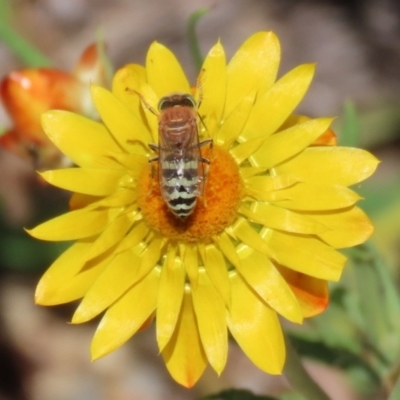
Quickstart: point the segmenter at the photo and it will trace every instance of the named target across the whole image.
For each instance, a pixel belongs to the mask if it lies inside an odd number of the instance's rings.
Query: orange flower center
[[[238,166],[232,156],[227,151],[215,146],[212,150],[203,150],[201,154],[211,160],[205,184],[204,194],[197,199],[197,203],[193,212],[184,221],[172,213],[161,194],[157,176],[158,176],[157,165],[152,175],[151,168],[145,168],[138,180],[138,203],[145,221],[153,230],[170,239],[185,242],[192,242],[204,241],[221,232],[235,220],[243,193],[243,186]]]

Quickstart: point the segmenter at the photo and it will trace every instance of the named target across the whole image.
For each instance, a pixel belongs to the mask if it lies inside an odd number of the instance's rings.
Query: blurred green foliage
[[[14,30],[11,23],[12,18],[11,7],[11,3],[6,0],[0,0],[0,41],[6,44],[11,51],[18,57],[25,66],[36,67],[48,67],[52,66],[52,62]]]
[[[376,232],[372,242],[347,251],[349,263],[340,282],[332,285],[330,306],[325,313],[308,321],[302,328],[290,324],[287,330],[296,348],[302,356],[316,360],[321,363],[336,367],[345,373],[357,393],[366,399],[377,393],[391,393],[390,400],[400,399],[400,298],[397,280],[400,252],[396,250],[400,240],[400,173],[383,177],[379,174],[356,188],[365,199],[360,206],[371,216],[376,226]],[[359,115],[353,102],[346,102],[343,115],[336,123],[340,145],[373,148],[390,144],[398,136],[400,123],[399,104],[392,104],[368,113]],[[11,229],[0,217],[0,240],[1,267],[6,270],[23,273],[30,273],[44,270],[70,243],[48,243],[32,239],[21,229]],[[50,66],[51,62],[14,31],[10,24],[11,18],[7,1],[0,0],[0,38],[27,67]],[[200,70],[202,57],[196,33],[197,22],[209,11],[206,7],[191,16],[188,26],[188,37],[194,63]],[[210,400],[275,400],[271,397],[257,396],[245,390],[230,390],[203,398]],[[301,396],[295,393],[286,393],[280,400],[299,400]],[[104,42],[99,33],[99,47],[104,57]],[[109,75],[113,75],[110,66]]]
[[[300,329],[290,326],[289,331],[293,341],[299,352],[304,356],[325,364],[336,367],[345,373],[355,390],[364,399],[372,398],[376,393],[390,393],[397,379],[400,369],[400,299],[398,283],[396,279],[398,275],[398,255],[392,259],[393,264],[387,262],[388,254],[381,252],[374,243],[387,240],[399,241],[399,232],[398,225],[390,231],[393,237],[388,238],[385,226],[387,220],[392,219],[395,225],[400,219],[400,177],[398,173],[381,181],[375,176],[360,185],[356,189],[365,199],[361,204],[373,221],[376,229],[373,239],[365,244],[343,252],[350,259],[340,282],[332,285],[330,303],[326,312],[319,316],[311,319]],[[339,144],[344,146],[373,147],[378,141],[362,139],[364,122],[358,115],[354,104],[347,101],[343,117],[339,118]],[[395,388],[400,393],[399,382]],[[391,399],[400,399],[393,394]],[[392,137],[387,135],[385,141]]]
[[[251,392],[247,390],[233,389],[228,390],[202,398],[202,400],[278,400],[274,397],[256,395]]]
[[[200,47],[197,34],[196,33],[196,28],[198,23],[200,19],[207,15],[209,11],[209,7],[201,8],[192,14],[189,19],[187,29],[187,33],[189,45],[189,49],[191,54],[193,63],[199,72],[201,68],[203,63],[203,56]]]

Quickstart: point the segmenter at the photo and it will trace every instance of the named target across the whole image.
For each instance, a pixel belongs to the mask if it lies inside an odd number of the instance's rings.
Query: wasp
[[[207,139],[199,143],[197,105],[195,100],[190,94],[174,93],[160,99],[158,106],[158,118],[159,144],[149,143],[149,147],[156,152],[157,156],[150,158],[149,163],[158,162],[158,179],[162,196],[171,212],[181,220],[185,220],[194,210],[199,196],[203,195],[207,172],[210,161],[201,155],[200,148],[206,145],[212,146],[212,139]]]

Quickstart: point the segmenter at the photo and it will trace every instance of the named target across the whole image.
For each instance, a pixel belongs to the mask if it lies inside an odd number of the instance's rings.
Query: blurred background
[[[382,162],[376,174],[357,188],[366,198],[360,206],[368,212],[376,226],[373,243],[377,263],[388,272],[394,292],[398,292],[400,250],[400,3],[396,0],[228,0],[203,1],[168,0],[161,2],[137,0],[2,0],[8,6],[7,23],[63,71],[71,71],[86,47],[95,41],[100,28],[107,45],[108,55],[115,69],[131,62],[143,64],[148,47],[155,39],[168,47],[178,56],[193,83],[196,78],[196,70],[189,51],[187,28],[190,15],[206,6],[210,11],[199,21],[196,29],[203,54],[220,38],[229,59],[244,40],[258,30],[274,30],[281,40],[282,54],[280,76],[300,63],[317,62],[316,78],[297,112],[311,116],[339,115],[334,127],[339,136],[339,144],[363,147],[374,153]],[[98,321],[80,326],[67,325],[76,304],[50,308],[36,307],[33,302],[34,289],[39,277],[64,248],[63,244],[41,243],[27,237],[23,229],[67,209],[68,195],[40,183],[35,174],[35,165],[4,150],[0,151],[0,400],[162,400],[190,400],[231,387],[250,389],[254,392],[280,396],[289,390],[285,378],[268,376],[256,369],[235,345],[231,346],[227,368],[219,378],[209,369],[191,391],[179,387],[168,375],[161,357],[157,353],[153,327],[139,334],[120,349],[104,359],[91,363],[89,352],[90,341]],[[341,335],[347,335],[347,320],[337,316],[333,307],[324,314],[337,327],[344,327],[333,342],[320,330],[326,319],[316,323],[317,337],[297,336],[297,346],[303,346],[307,369],[334,400],[384,399],[391,387],[390,379],[399,365],[396,357],[380,375],[363,356],[365,349],[355,351]],[[26,65],[0,40],[0,78]],[[351,271],[353,261],[334,295],[362,283]],[[14,123],[0,103],[0,131],[6,131]],[[400,332],[391,331],[383,340],[394,340],[393,349],[399,344],[394,339]],[[317,356],[304,345],[317,342],[320,347]],[[360,329],[348,334],[356,340],[364,334]]]

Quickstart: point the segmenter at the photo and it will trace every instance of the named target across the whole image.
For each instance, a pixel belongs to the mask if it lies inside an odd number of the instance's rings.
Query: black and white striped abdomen
[[[168,206],[173,213],[180,218],[184,219],[192,213],[197,203],[197,198],[201,193],[201,187],[203,179],[199,175],[199,160],[194,157],[185,157],[179,158],[169,155],[160,163],[160,182],[162,195]]]

